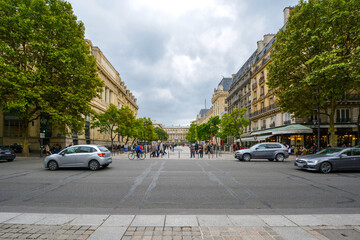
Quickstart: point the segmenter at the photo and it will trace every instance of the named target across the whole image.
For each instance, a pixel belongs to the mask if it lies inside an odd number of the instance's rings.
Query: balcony
[[[256,82],[252,84],[252,87],[253,89],[257,87],[257,83]]]
[[[257,97],[254,97],[253,100],[254,103],[257,99]]]
[[[261,129],[261,130],[265,130],[266,128],[266,126],[262,126]]]
[[[249,117],[254,117],[259,115],[263,113],[265,113],[271,110],[279,108],[274,104],[271,104],[270,106],[263,108],[260,110],[255,111],[252,113],[250,113]]]
[[[262,93],[261,92],[260,97],[262,97],[266,94]]]

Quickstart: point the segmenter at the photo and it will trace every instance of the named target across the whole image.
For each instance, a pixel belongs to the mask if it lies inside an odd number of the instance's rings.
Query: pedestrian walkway
[[[337,239],[356,240],[360,239],[360,214],[346,214],[298,215],[95,215],[59,214],[12,213],[1,212],[0,217],[0,239],[58,239],[121,240],[221,240],[268,240],[272,239],[279,240],[316,240]]]

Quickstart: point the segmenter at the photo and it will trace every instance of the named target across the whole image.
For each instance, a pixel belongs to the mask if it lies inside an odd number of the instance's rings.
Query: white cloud
[[[270,1],[258,0],[247,1],[242,0],[107,0],[69,0],[73,7],[75,15],[84,22],[86,30],[86,37],[92,41],[94,45],[99,47],[106,57],[121,75],[122,79],[138,100],[139,108],[139,117],[145,116],[167,125],[188,125],[204,105],[205,97],[209,108],[213,91],[223,76],[228,77],[237,72],[242,65],[256,49],[256,42],[262,38],[264,34],[276,32],[283,24],[283,8],[297,2],[297,0],[274,0]]]

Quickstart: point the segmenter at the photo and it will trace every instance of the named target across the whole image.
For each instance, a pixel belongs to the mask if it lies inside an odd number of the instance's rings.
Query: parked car
[[[329,173],[333,171],[342,170],[360,170],[360,148],[327,148],[315,154],[298,157],[295,162],[295,166],[299,168],[314,171],[318,171],[324,173]]]
[[[16,157],[16,153],[15,155],[14,149],[13,151],[10,147],[0,146],[0,160],[5,160],[9,161],[9,162],[14,160]]]
[[[50,170],[57,170],[58,168],[69,167],[87,167],[93,171],[97,170],[101,167],[105,168],[112,162],[112,158],[111,153],[106,147],[95,145],[78,145],[69,147],[61,151],[57,154],[53,154],[48,156],[44,159],[44,167]]]
[[[252,159],[267,159],[271,161],[275,160],[281,162],[285,160],[285,159],[289,157],[288,149],[282,144],[280,143],[258,143],[248,149],[237,150],[235,153],[235,158],[245,161],[249,161]]]

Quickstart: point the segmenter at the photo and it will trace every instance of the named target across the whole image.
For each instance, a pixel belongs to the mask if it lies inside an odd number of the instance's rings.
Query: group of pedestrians
[[[165,156],[163,155],[167,154],[166,150],[170,151],[174,151],[175,145],[172,145],[168,143],[158,142],[156,144],[152,144],[151,147],[151,157],[156,157]]]

